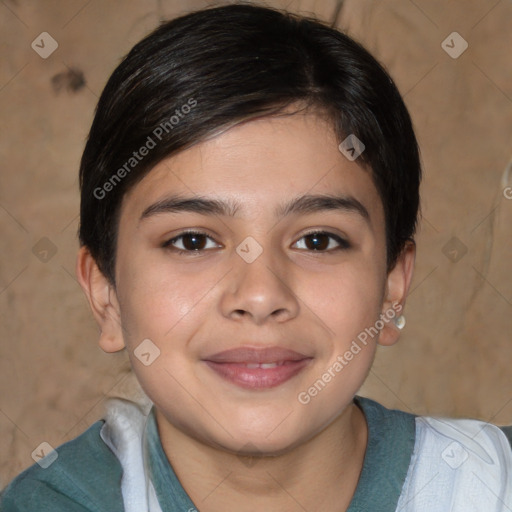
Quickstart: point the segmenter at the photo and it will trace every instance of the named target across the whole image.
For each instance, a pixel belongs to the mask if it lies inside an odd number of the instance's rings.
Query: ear
[[[412,279],[414,267],[416,251],[416,244],[413,240],[407,242],[394,267],[388,274],[387,279],[385,299],[383,303],[382,313],[394,311],[396,316],[392,319],[384,322],[384,326],[380,333],[378,343],[385,346],[390,346],[397,342],[400,334],[400,329],[397,328],[393,320],[403,314],[406,299]],[[384,318],[389,318],[389,316],[384,316]]]
[[[116,352],[122,350],[125,346],[122,334],[119,305],[114,287],[112,285],[100,270],[96,262],[87,247],[81,247],[78,253],[76,265],[76,274],[79,282],[87,298],[92,311],[100,329],[100,334],[99,345],[106,352]]]

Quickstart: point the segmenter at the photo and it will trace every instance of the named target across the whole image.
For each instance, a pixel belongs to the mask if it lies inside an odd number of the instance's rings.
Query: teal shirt
[[[35,464],[19,475],[2,493],[0,504],[0,511],[7,512],[123,512],[124,508],[122,500],[121,489],[122,468],[117,458],[100,437],[100,430],[104,422],[99,420],[77,438],[62,445],[56,449],[58,456],[57,460],[45,469]]]
[[[122,468],[117,458],[99,436],[104,420],[94,424],[80,436],[57,448],[58,459],[45,470],[36,464],[19,475],[2,493],[0,508],[3,512],[123,512],[121,488]],[[387,409],[374,401],[357,396],[354,401],[362,408],[368,424],[368,443],[360,478],[348,512],[359,512],[363,510],[378,510],[382,512],[395,512],[409,466],[415,443],[415,416],[401,411]],[[181,485],[166,456],[159,439],[154,408],[150,412],[147,428],[149,465],[155,490],[163,512],[186,512],[191,509],[200,510],[200,504],[194,504]],[[504,431],[510,440],[512,436],[512,427],[504,427]]]

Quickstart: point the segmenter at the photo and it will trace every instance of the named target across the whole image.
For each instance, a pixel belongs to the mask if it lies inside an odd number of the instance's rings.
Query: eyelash
[[[162,248],[169,249],[179,255],[188,255],[188,256],[201,253],[209,249],[184,250],[176,248],[172,244],[187,235],[203,236],[212,240],[214,239],[205,232],[195,230],[188,231],[185,231],[163,243]],[[339,245],[335,249],[317,250],[308,250],[308,252],[323,253],[329,253],[335,251],[349,249],[351,246],[348,241],[333,233],[327,231],[317,230],[313,230],[302,235],[299,239],[300,240],[306,237],[314,235],[326,235],[330,238],[335,240]]]

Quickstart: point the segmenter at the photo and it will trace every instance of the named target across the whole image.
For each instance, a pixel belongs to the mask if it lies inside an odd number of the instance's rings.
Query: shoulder
[[[122,469],[117,458],[99,435],[104,422],[99,420],[76,438],[56,448],[57,458],[45,468],[36,463],[13,480],[2,493],[0,500],[0,511],[5,512],[30,512],[35,511],[98,512],[107,510],[114,512],[123,510],[121,487]]]
[[[412,510],[426,510],[430,512],[443,510],[447,503],[455,505],[454,511],[465,510],[508,510],[512,505],[512,450],[508,439],[503,430],[498,427],[478,420],[462,419],[446,419],[418,416],[416,420],[416,442],[409,470],[402,493],[402,504],[408,503]]]

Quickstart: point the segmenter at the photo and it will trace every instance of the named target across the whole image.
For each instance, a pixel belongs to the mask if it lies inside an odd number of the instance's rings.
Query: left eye
[[[297,247],[301,249],[324,252],[335,249],[345,249],[349,247],[349,243],[339,236],[332,233],[324,232],[312,232],[303,236],[296,244],[300,244],[301,240],[305,240],[302,247]]]

